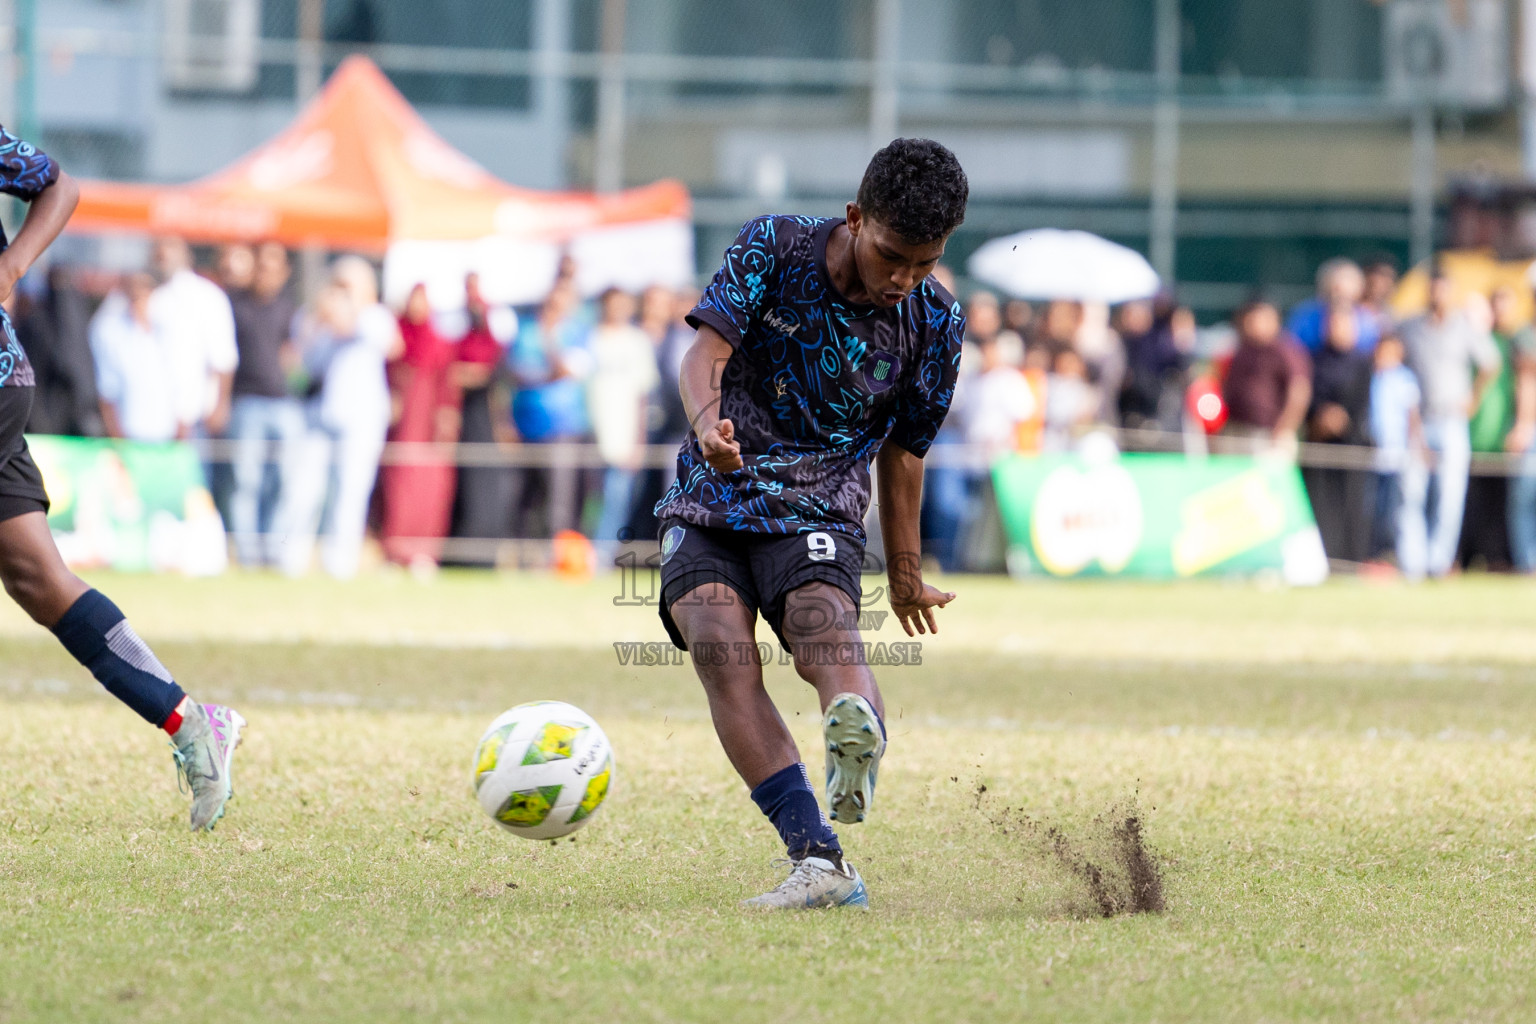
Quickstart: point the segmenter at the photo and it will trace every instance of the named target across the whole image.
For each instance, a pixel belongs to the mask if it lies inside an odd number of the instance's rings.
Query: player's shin
[[[803,763],[795,763],[776,772],[752,790],[751,797],[780,834],[790,859],[798,862],[808,857],[819,857],[827,860],[840,870],[842,865],[842,850],[837,837],[820,807]]]
[[[90,590],[75,601],[51,630],[64,646],[106,689],[152,725],[164,728],[185,697],[185,693],[143,640],[139,638],[115,604],[99,591]]]

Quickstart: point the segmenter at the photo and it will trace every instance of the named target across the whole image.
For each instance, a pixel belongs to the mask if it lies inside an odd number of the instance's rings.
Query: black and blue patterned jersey
[[[58,168],[55,162],[44,153],[0,127],[0,191],[30,202],[58,179]],[[32,386],[35,381],[32,369],[18,340],[9,316],[0,309],[0,386]],[[9,244],[0,228],[0,251]]]
[[[775,534],[838,530],[864,539],[863,523],[871,497],[870,464],[887,439],[919,457],[925,455],[948,411],[958,372],[964,318],[956,299],[930,277],[894,308],[852,303],[836,289],[826,266],[827,241],[842,220],[768,215],[748,222],[726,254],[722,266],[687,319],[692,327],[710,326],[734,348],[721,373],[720,417],[731,420],[745,466],[723,474],[707,464],[692,433],[678,452],[677,479],[656,508],[658,518],[674,517],[706,527]]]

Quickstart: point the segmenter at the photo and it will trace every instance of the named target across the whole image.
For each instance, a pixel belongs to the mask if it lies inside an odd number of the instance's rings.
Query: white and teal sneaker
[[[833,696],[824,716],[824,733],[827,749],[826,776],[829,817],[838,823],[849,824],[863,821],[872,802],[880,760],[886,745],[878,717],[869,702],[853,692]]]
[[[767,893],[744,901],[743,906],[776,909],[811,909],[846,906],[868,909],[868,896],[864,882],[856,870],[844,859],[841,871],[829,860],[814,856],[791,862],[792,870],[784,881]]]
[[[178,771],[179,781],[192,795],[190,821],[191,831],[211,830],[224,813],[227,802],[232,796],[232,762],[235,750],[241,742],[245,721],[239,713],[226,706],[194,704],[173,739],[173,755]]]

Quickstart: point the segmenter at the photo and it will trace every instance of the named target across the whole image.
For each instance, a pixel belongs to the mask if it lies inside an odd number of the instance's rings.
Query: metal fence
[[[433,443],[391,442],[384,447],[380,468],[451,464],[460,470],[542,471],[549,475],[531,519],[547,524],[554,519],[554,505],[572,513],[570,526],[579,526],[582,493],[596,501],[600,487],[596,476],[607,467],[596,445],[579,442],[547,443]],[[1366,476],[1377,472],[1379,452],[1370,446],[1309,443],[1269,445],[1257,457],[1252,440],[1218,435],[1211,438],[1195,428],[1179,432],[1091,427],[1084,434],[1097,434],[1125,452],[1179,453],[1196,460],[1215,455],[1272,458],[1294,463],[1301,470],[1349,470]],[[500,536],[449,536],[437,547],[444,562],[524,569],[548,567],[554,546],[547,529],[534,533],[509,529]],[[992,494],[986,486],[977,489],[973,500],[985,507],[975,509],[972,519],[981,524],[982,535],[971,538],[977,549],[975,568],[1001,572],[1006,545],[997,516],[991,512]],[[963,469],[985,480],[994,452],[958,443],[933,445],[924,461],[929,469]],[[1472,456],[1471,476],[1486,478],[1515,478],[1532,472],[1530,455],[1485,453]],[[626,565],[644,564],[657,550],[656,536],[647,532],[624,533],[619,540],[604,538],[603,551]],[[648,444],[635,468],[653,473],[654,498],[670,482],[678,451],[675,444]],[[229,440],[193,441],[206,464],[227,464],[236,457],[237,444]],[[875,560],[879,560],[879,524],[872,507],[868,521]],[[642,498],[630,516],[631,523],[648,521]],[[276,442],[268,442],[268,464],[278,465],[281,456]],[[511,525],[517,517],[509,509],[506,521]],[[398,538],[409,543],[425,538]]]

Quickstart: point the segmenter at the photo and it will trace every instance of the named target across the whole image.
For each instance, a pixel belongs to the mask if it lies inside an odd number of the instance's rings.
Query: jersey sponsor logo
[[[801,325],[797,324],[792,324],[774,312],[770,311],[762,315],[763,322],[774,329],[792,338]]]
[[[892,354],[877,352],[871,354],[865,361],[863,368],[866,383],[872,393],[882,393],[892,386],[899,375],[900,361],[898,357]]]
[[[685,527],[675,525],[667,530],[663,538],[661,546],[661,564],[665,566],[680,546],[685,534]]]

